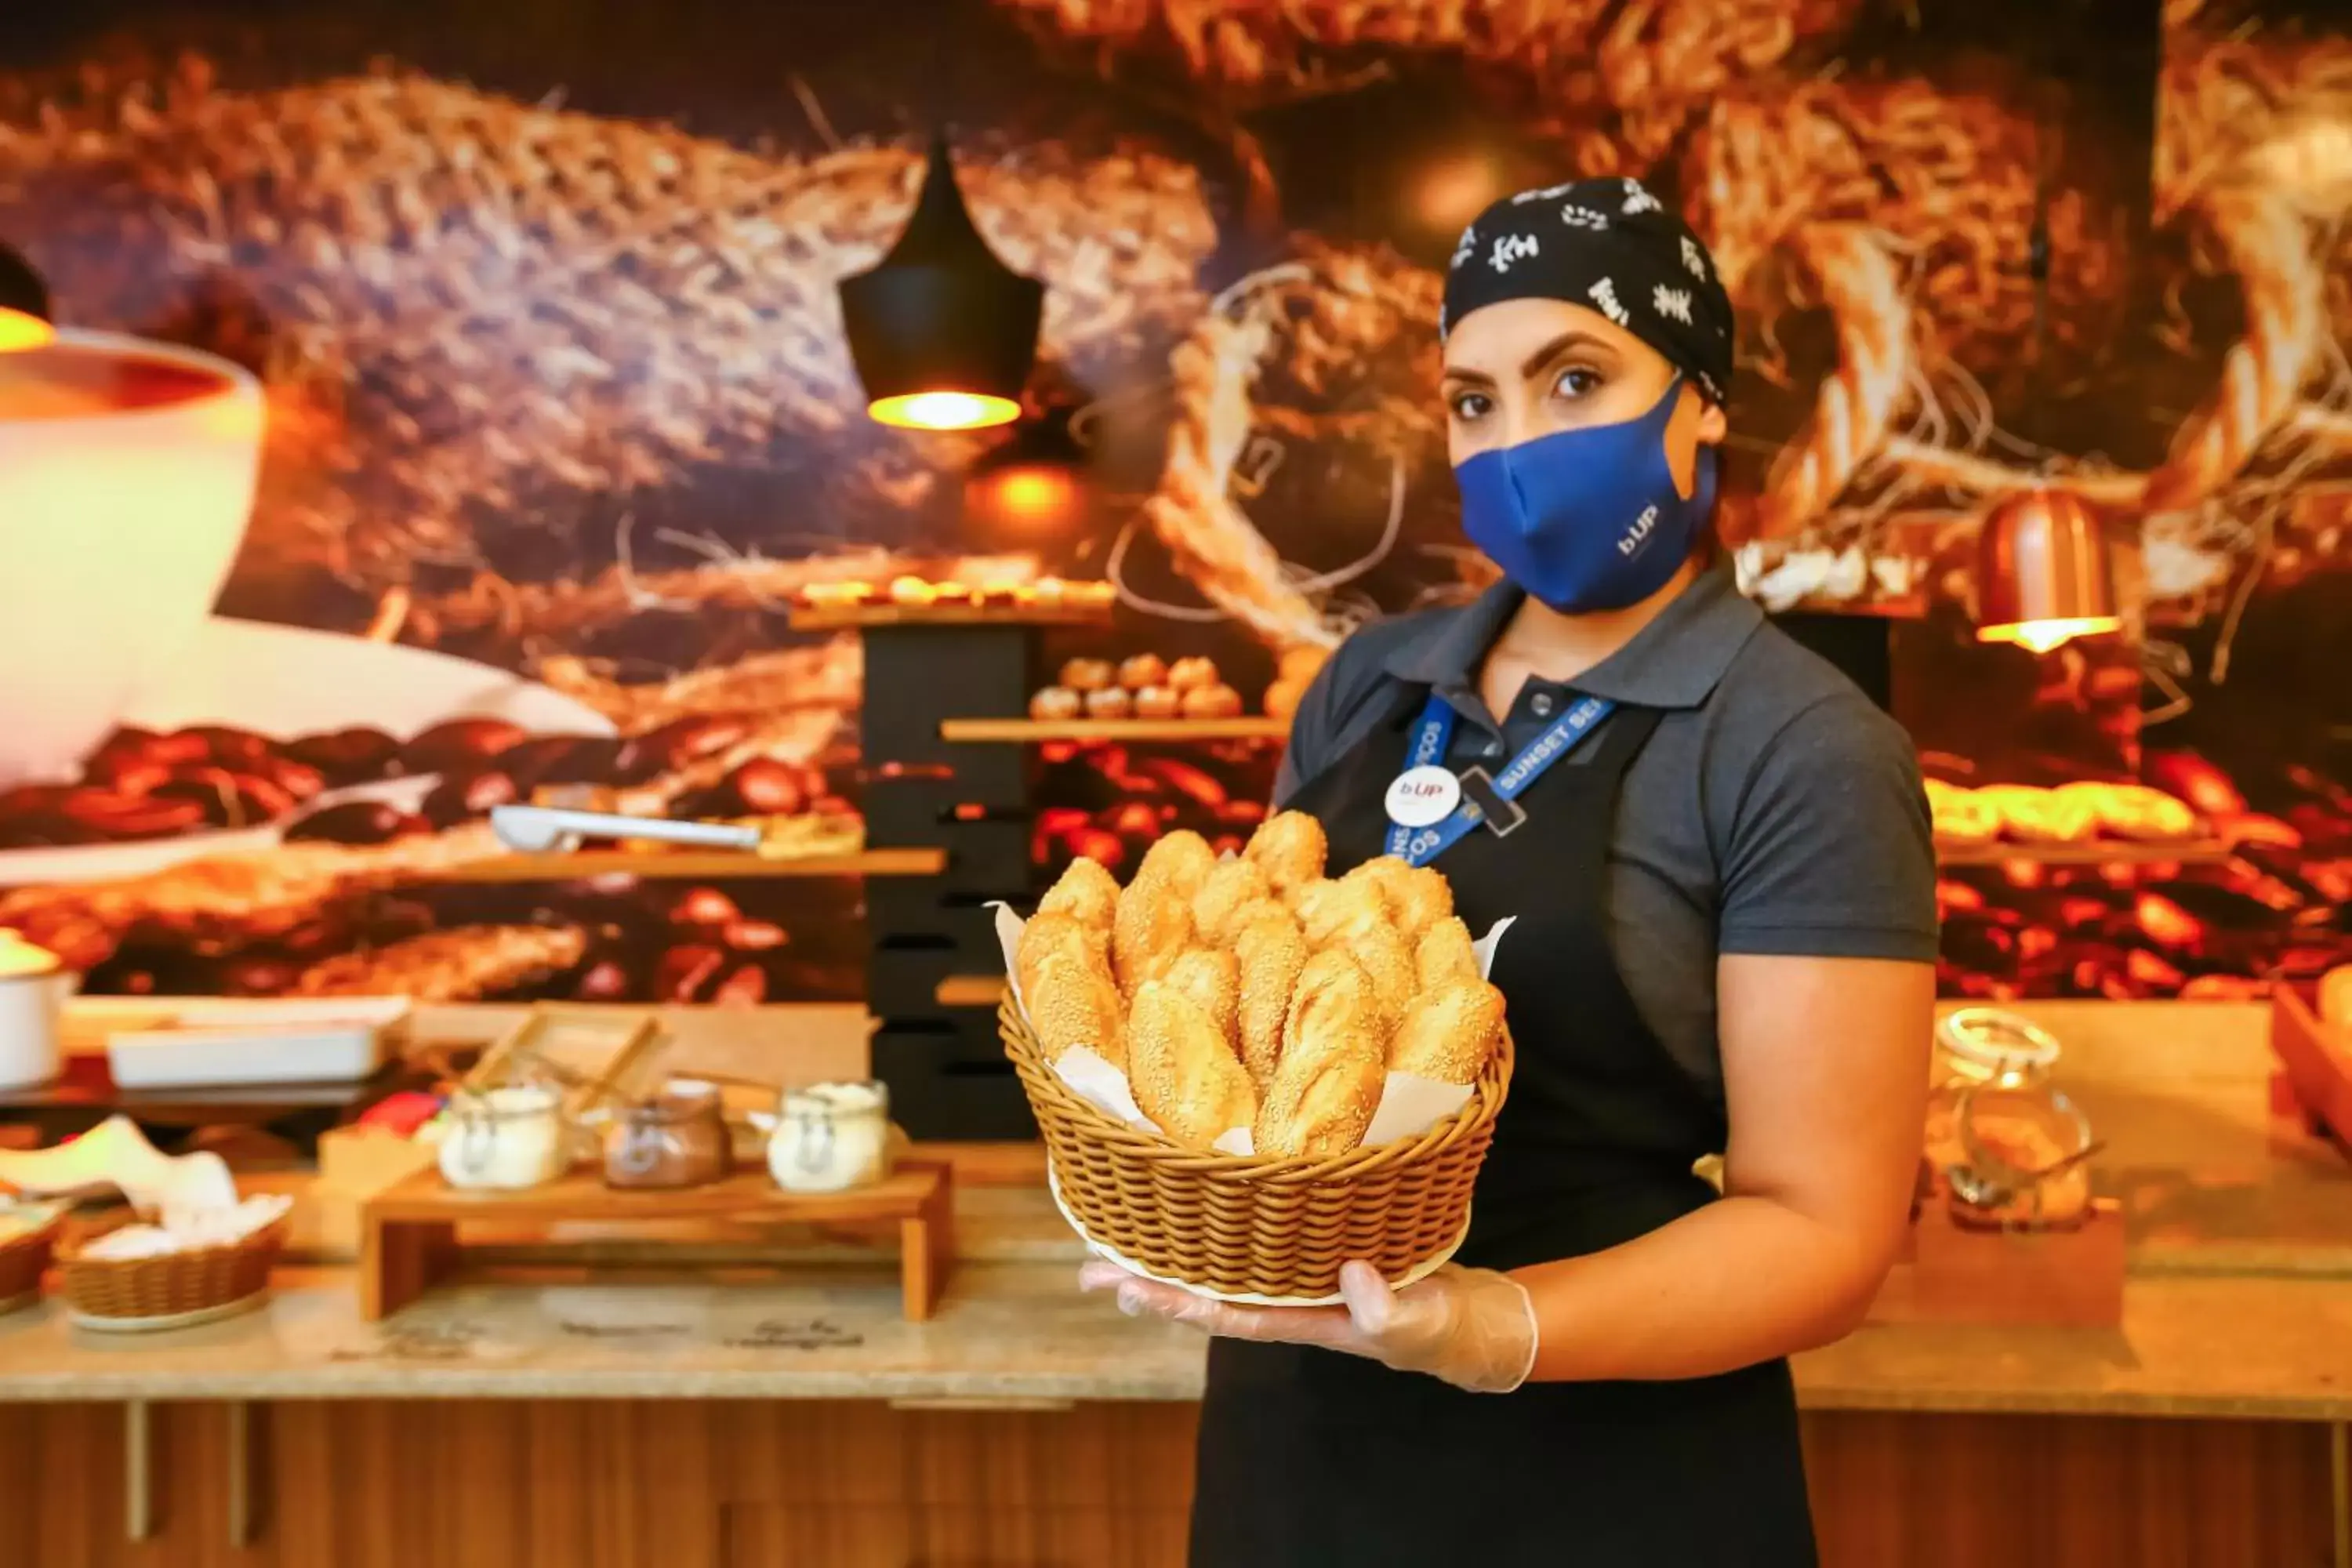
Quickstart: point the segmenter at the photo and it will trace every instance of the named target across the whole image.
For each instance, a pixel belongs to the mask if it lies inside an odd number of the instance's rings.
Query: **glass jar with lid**
[[[2050,1080],[2062,1049],[2051,1032],[2016,1014],[1988,1007],[1966,1007],[1948,1014],[1937,1028],[1936,1083],[1930,1098],[1926,1147],[1928,1158],[1950,1191],[1957,1219],[1995,1225],[2063,1223],[2085,1212],[2091,1194],[2085,1160],[2095,1146],[2087,1116]]]
[[[604,1174],[606,1184],[618,1188],[681,1188],[705,1184],[727,1175],[731,1168],[730,1140],[717,1084],[688,1079],[671,1079],[652,1097],[620,1107],[611,1114],[604,1131]]]

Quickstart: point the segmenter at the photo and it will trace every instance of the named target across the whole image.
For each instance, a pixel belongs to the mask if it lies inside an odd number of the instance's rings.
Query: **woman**
[[[1733,345],[1730,304],[1698,239],[1635,182],[1607,179],[1527,193],[1494,205],[1462,237],[1445,284],[1444,395],[1466,534],[1505,577],[1474,605],[1370,626],[1339,649],[1303,701],[1277,795],[1326,823],[1335,873],[1392,847],[1441,867],[1472,930],[1517,915],[1495,963],[1520,1054],[1462,1248],[1449,1267],[1398,1292],[1360,1263],[1343,1274],[1344,1308],[1259,1310],[1215,1303],[1092,1263],[1084,1283],[1213,1333],[1192,1544],[1195,1564],[1804,1564],[1814,1553],[1787,1354],[1839,1338],[1859,1322],[1898,1246],[1919,1152],[1937,934],[1930,824],[1908,738],[1839,674],[1762,622],[1707,547]],[[1480,812],[1433,831],[1392,822],[1387,802],[1410,752]],[[1710,1152],[1723,1153],[1721,1195],[1692,1170]]]

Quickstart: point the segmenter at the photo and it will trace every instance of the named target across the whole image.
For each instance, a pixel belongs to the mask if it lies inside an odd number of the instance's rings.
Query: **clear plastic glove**
[[[1447,1265],[1402,1290],[1392,1290],[1370,1265],[1354,1261],[1343,1266],[1339,1280],[1343,1307],[1255,1307],[1226,1303],[1138,1277],[1110,1262],[1091,1261],[1081,1268],[1080,1284],[1087,1290],[1116,1290],[1120,1309],[1130,1315],[1150,1312],[1226,1337],[1318,1346],[1376,1360],[1396,1370],[1426,1373],[1470,1392],[1507,1393],[1524,1384],[1536,1360],[1538,1331],[1532,1303],[1521,1284],[1503,1273]]]

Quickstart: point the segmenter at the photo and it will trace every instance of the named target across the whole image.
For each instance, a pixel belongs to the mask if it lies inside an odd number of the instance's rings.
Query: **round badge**
[[[1449,769],[1435,765],[1414,766],[1395,778],[1387,789],[1385,802],[1387,815],[1392,822],[1406,828],[1421,828],[1435,825],[1452,815],[1460,802],[1461,789],[1458,778]]]

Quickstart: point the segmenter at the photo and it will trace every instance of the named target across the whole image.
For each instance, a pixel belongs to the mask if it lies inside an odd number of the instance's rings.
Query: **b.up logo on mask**
[[[1496,272],[1506,272],[1517,260],[1537,256],[1539,251],[1538,239],[1533,235],[1505,235],[1496,239],[1490,257],[1490,264]]]
[[[1654,502],[1643,510],[1617,544],[1621,556],[1630,556],[1639,548],[1654,529],[1659,515],[1659,507]]]

